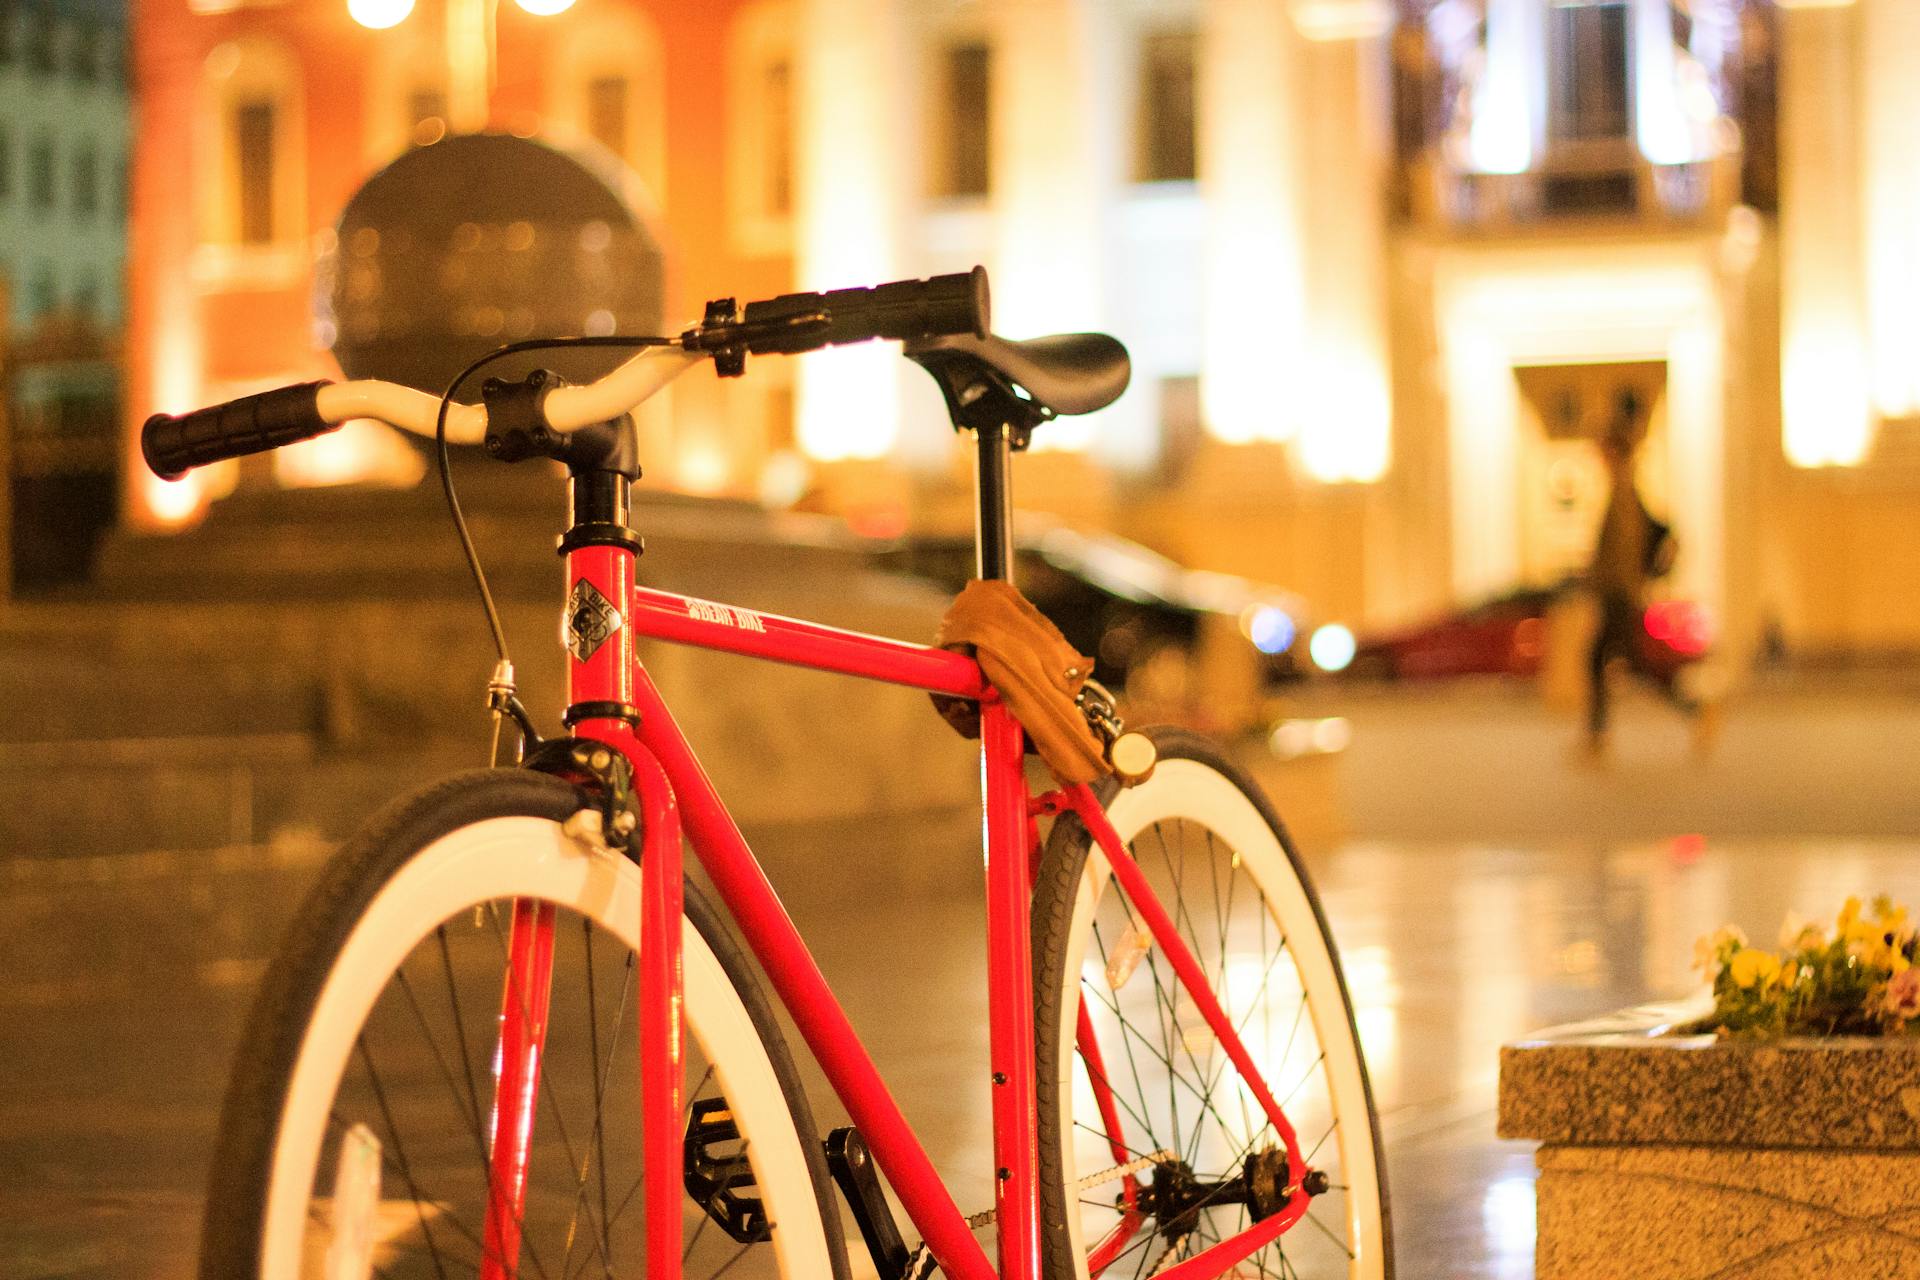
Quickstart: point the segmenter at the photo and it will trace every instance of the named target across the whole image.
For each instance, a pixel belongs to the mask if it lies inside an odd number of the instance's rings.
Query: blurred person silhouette
[[[1609,475],[1609,494],[1587,579],[1599,606],[1599,623],[1590,649],[1587,753],[1597,760],[1607,753],[1610,715],[1609,670],[1616,658],[1692,719],[1695,750],[1703,754],[1710,749],[1717,729],[1717,708],[1685,693],[1674,674],[1656,669],[1643,654],[1643,618],[1648,582],[1670,572],[1678,546],[1670,528],[1649,513],[1634,482],[1638,448],[1644,440],[1649,415],[1638,391],[1627,387],[1620,392],[1599,446]]]

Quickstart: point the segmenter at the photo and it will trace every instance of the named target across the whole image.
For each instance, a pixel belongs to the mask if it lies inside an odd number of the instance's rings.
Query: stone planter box
[[[1806,1280],[1811,1277],[1920,1277],[1920,1041],[1856,1039],[1721,1042],[1710,1036],[1674,1036],[1669,1029],[1705,1016],[1706,1004],[1644,1006],[1595,1022],[1553,1029],[1501,1049],[1498,1131],[1501,1137],[1538,1140],[1536,1280]]]

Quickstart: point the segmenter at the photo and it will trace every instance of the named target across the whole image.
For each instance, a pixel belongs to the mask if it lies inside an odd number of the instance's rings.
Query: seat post
[[[976,560],[977,576],[984,580],[1012,581],[1014,564],[1011,519],[1010,472],[1011,443],[1009,428],[1002,426],[976,428]]]

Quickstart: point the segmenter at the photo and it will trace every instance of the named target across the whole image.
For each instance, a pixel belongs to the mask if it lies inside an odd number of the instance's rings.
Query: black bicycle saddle
[[[946,395],[956,426],[980,427],[982,415],[1007,410],[1006,398],[1018,399],[1028,422],[1013,424],[1028,428],[1052,416],[1090,413],[1110,405],[1127,389],[1131,362],[1123,343],[1103,333],[1078,333],[1047,336],[1023,341],[962,335],[913,340],[905,344],[905,354],[932,373]]]

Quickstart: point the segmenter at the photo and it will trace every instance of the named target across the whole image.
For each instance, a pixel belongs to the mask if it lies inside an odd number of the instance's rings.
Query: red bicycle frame
[[[568,586],[584,581],[620,610],[601,644],[568,663],[574,731],[622,752],[633,766],[643,825],[639,1015],[644,1154],[650,1168],[679,1168],[683,1077],[680,945],[681,829],[944,1274],[957,1280],[1040,1280],[1036,1103],[1029,939],[1034,814],[1071,811],[1085,823],[1112,865],[1116,878],[1287,1148],[1290,1187],[1299,1189],[1307,1172],[1295,1135],[1198,964],[1105,817],[1097,798],[1084,785],[1031,797],[1023,773],[1024,732],[966,655],[704,601],[633,584],[634,552],[622,545],[587,545],[566,554]],[[633,650],[638,636],[846,674],[981,702],[992,1105],[999,1263],[991,1264],[914,1135],[751,851]],[[518,958],[548,955],[553,912],[517,912],[500,1036],[525,1067],[497,1081],[488,1226],[488,1279],[517,1275],[517,1227],[522,1198],[544,1019],[525,1016],[544,1005],[545,971]],[[1308,1208],[1303,1190],[1280,1211],[1161,1274],[1183,1280],[1218,1275],[1289,1228]],[[679,1275],[682,1193],[678,1178],[649,1178],[645,1188],[649,1275]],[[1141,1224],[1128,1178],[1122,1224],[1093,1253],[1102,1266]],[[1116,1153],[1126,1151],[1103,1072],[1094,1072],[1096,1100]],[[1080,1024],[1081,1050],[1097,1061],[1090,1022]]]

